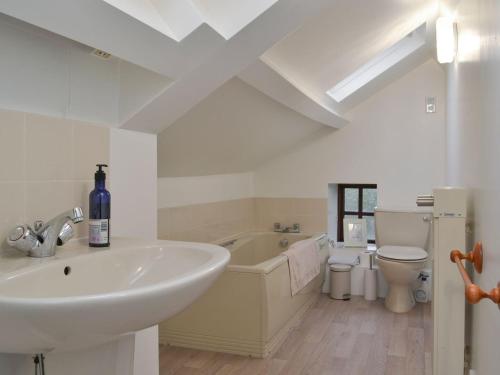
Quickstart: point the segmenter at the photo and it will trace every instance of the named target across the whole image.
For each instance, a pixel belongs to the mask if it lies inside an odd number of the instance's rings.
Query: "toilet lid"
[[[426,259],[428,255],[426,251],[422,249],[417,247],[397,246],[383,246],[376,251],[378,255],[384,258],[396,260],[407,261],[413,261]]]

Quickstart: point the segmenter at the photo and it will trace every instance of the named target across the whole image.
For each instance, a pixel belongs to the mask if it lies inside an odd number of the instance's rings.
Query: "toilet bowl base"
[[[385,299],[385,307],[389,310],[396,313],[405,313],[410,311],[415,305],[415,300],[411,288],[407,285],[397,285],[393,284],[389,285],[389,289],[388,294]]]

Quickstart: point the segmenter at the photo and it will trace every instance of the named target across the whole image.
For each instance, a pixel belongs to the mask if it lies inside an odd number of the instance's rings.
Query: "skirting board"
[[[165,329],[161,330],[159,340],[161,345],[169,345],[194,349],[212,351],[247,356],[258,358],[265,358],[277,351],[288,336],[291,330],[297,326],[303,318],[308,309],[316,302],[319,297],[319,293],[309,299],[268,342],[239,339],[233,339],[182,332],[169,329]]]

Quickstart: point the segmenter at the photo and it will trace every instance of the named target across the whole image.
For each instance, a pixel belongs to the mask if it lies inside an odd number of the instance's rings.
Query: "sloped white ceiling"
[[[171,125],[203,99],[228,80],[240,73],[246,66],[257,59],[267,50],[307,20],[316,16],[333,5],[330,0],[303,1],[299,0],[280,0],[229,40],[211,56],[199,62],[198,66],[177,79],[162,94],[157,97],[145,108],[122,125],[126,129],[147,131],[157,133]],[[338,116],[343,125],[344,121]]]
[[[325,135],[335,130],[313,121],[274,101],[235,77],[214,92],[170,127],[158,135],[158,177],[171,177],[224,174],[252,171],[258,166],[300,144]]]
[[[307,20],[320,14],[337,3],[330,0],[305,1],[301,0],[268,0],[244,1],[245,6],[236,6],[234,0],[123,0],[108,0],[114,4],[127,5],[123,11],[102,0],[22,0],[1,0],[0,11],[7,14],[79,42],[108,52],[115,56],[171,78],[174,82],[149,103],[124,121],[121,126],[127,129],[157,133],[169,126],[212,92],[256,60],[269,48],[295,30]],[[196,19],[193,24],[195,29],[180,41],[167,36],[173,33],[172,11],[183,13],[187,9],[174,6],[186,1],[203,10],[201,19],[211,23],[203,23],[197,27]],[[151,27],[143,21],[156,12],[155,8],[159,10]],[[166,30],[161,27],[162,19],[168,23]],[[130,15],[138,12],[141,16],[137,18]],[[165,8],[157,5],[170,5]]]
[[[181,41],[204,23],[208,25],[226,39],[229,39],[251,22],[278,0],[254,0],[250,1],[244,0],[101,0],[107,3],[174,40]]]
[[[436,12],[436,0],[415,0],[411,1],[391,0],[352,0],[336,2],[335,6],[309,22],[306,22],[303,26],[270,49],[262,56],[263,60],[271,63],[287,75],[307,86],[326,91],[372,58],[378,53],[391,46],[425,22]]]
[[[237,0],[46,0],[1,0],[0,11],[76,41],[106,51],[119,58],[168,77],[173,82],[148,103],[121,120],[121,127],[134,130],[158,133],[172,124],[228,80],[241,73],[260,58],[271,69],[261,69],[265,74],[276,72],[275,82],[286,80],[290,90],[272,90],[265,86],[266,77],[245,77],[246,81],[280,102],[328,126],[340,127],[348,123],[342,114],[346,109],[327,96],[326,91],[383,50],[429,19],[438,0],[313,0],[263,0],[249,1]],[[155,14],[153,25],[147,25],[148,14]],[[162,21],[167,27],[162,29]]]

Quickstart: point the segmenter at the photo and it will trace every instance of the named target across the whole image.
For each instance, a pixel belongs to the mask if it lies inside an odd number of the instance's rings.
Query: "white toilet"
[[[413,282],[417,280],[420,272],[425,266],[428,260],[428,249],[431,242],[431,222],[432,214],[428,212],[414,211],[402,211],[375,209],[375,226],[377,250],[376,258],[378,266],[389,286],[388,294],[385,300],[386,309],[398,313],[409,312],[415,306],[415,301],[411,287]]]

